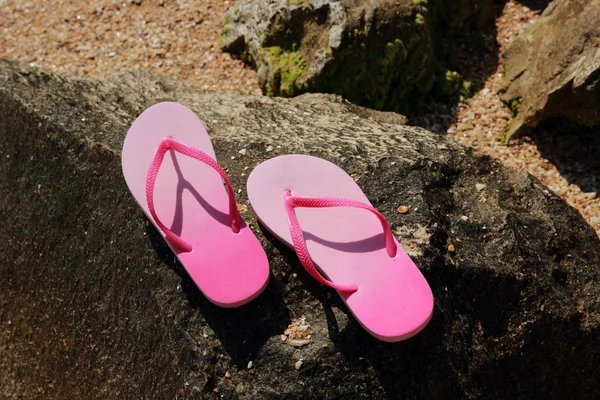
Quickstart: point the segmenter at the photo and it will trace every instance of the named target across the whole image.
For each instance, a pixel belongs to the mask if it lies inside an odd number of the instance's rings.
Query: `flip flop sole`
[[[330,208],[297,208],[295,211],[306,240],[308,250],[314,263],[329,280],[336,283],[357,285],[359,290],[351,294],[339,293],[356,318],[365,329],[380,340],[394,342],[412,337],[423,329],[431,319],[433,308],[433,294],[424,276],[398,243],[398,252],[392,259],[386,251],[381,224],[370,212],[360,209],[345,207]],[[294,196],[346,198],[370,204],[361,189],[347,173],[331,162],[315,157],[304,155],[285,155],[268,160],[261,164],[250,174],[247,185],[250,202],[261,223],[275,236],[289,247],[294,248],[284,204],[284,193],[289,189]]]
[[[182,252],[169,245],[196,285],[211,302],[223,307],[234,307],[247,303],[259,295],[267,285],[269,277],[269,267],[265,252],[254,234],[242,220],[240,232],[234,233],[230,226],[228,195],[219,174],[209,166],[190,157],[171,151],[166,154],[156,179],[154,194],[155,209],[159,218],[169,228],[192,246],[192,252]],[[200,119],[190,110],[181,104],[168,102],[154,105],[142,113],[131,126],[124,143],[122,154],[122,165],[124,177],[133,196],[151,222],[160,230],[150,214],[146,198],[146,177],[154,154],[161,141],[167,136],[200,150],[217,160],[209,137]]]

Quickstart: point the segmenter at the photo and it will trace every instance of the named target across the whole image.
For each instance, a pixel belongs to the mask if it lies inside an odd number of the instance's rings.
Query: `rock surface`
[[[502,98],[513,110],[515,116],[506,133],[506,139],[521,132],[528,127],[535,127],[543,120],[560,117],[566,118],[586,126],[600,125],[600,2],[593,0],[556,0],[549,4],[538,21],[518,37],[504,52],[505,64],[504,82],[499,89]]]
[[[103,81],[70,79],[0,61],[0,220],[0,398],[77,398],[265,398],[399,398],[594,399],[599,397],[597,360],[600,356],[600,241],[578,213],[525,172],[509,169],[422,129],[406,126],[402,116],[359,108],[331,95],[303,95],[291,100],[204,93],[181,82],[142,72],[121,74]],[[264,159],[289,152],[308,153],[332,160],[354,176],[374,205],[385,214],[406,250],[412,255],[431,284],[436,301],[433,320],[417,337],[395,344],[379,342],[361,329],[335,293],[310,279],[291,252],[260,230],[245,198],[245,174]],[[132,199],[121,175],[120,148],[130,122],[150,104],[175,99],[197,112],[211,134],[219,161],[230,173],[244,217],[256,231],[269,256],[273,276],[265,293],[241,309],[225,310],[214,306],[201,295]],[[292,323],[311,334],[311,343],[293,348],[280,337]],[[410,209],[405,215],[396,211],[402,204]]]
[[[481,25],[491,17],[492,1],[486,0],[439,1],[435,0],[371,0],[367,1],[341,0],[241,0],[226,13],[221,38],[222,49],[240,56],[256,66],[260,85],[264,94],[288,97],[307,92],[337,93],[354,103],[380,109],[408,112],[418,109],[424,97],[435,87],[443,94],[453,93],[461,89],[462,79],[458,74],[443,68],[448,37],[472,25]]]

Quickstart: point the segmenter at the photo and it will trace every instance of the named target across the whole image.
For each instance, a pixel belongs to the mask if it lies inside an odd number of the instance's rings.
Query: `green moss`
[[[503,145],[507,145],[512,137],[514,136],[516,132],[522,129],[523,125],[523,121],[514,117],[510,119],[510,121],[505,130],[501,138],[500,139],[500,144]]]
[[[279,88],[269,88],[266,94],[270,96],[279,95],[289,97],[296,95],[308,89],[308,86],[304,83],[298,86],[297,81],[308,69],[308,65],[299,51],[285,52],[278,46],[262,48],[262,55],[268,64],[274,81],[279,80]]]
[[[511,110],[513,114],[513,116],[515,116],[519,113],[521,106],[522,102],[522,98],[521,97],[517,97],[517,98],[511,100],[508,105]]]
[[[401,63],[406,59],[407,55],[407,51],[402,40],[396,39],[392,42],[388,42],[385,47],[384,54],[384,63],[388,64],[387,63],[396,61]]]
[[[463,79],[460,87],[459,92],[462,101],[464,101],[470,99],[475,94],[476,90],[476,89],[475,85],[471,82]]]
[[[424,25],[425,23],[425,19],[422,14],[418,13],[415,17],[415,24],[420,25]]]
[[[457,92],[460,88],[463,81],[461,75],[454,71],[447,70],[446,72],[438,75],[436,81],[436,85],[437,91],[440,95],[445,96],[451,95]]]
[[[224,35],[228,33],[229,31],[229,27],[230,26],[226,25],[222,27],[221,35]]]
[[[428,4],[428,0],[414,0],[412,1],[413,5],[418,6],[424,6]]]
[[[289,4],[292,5],[301,5],[305,3],[305,0],[289,0]]]

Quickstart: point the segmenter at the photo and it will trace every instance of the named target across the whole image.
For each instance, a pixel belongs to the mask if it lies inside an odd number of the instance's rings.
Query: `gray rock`
[[[423,0],[374,0],[364,1],[342,0],[240,0],[225,16],[221,39],[221,49],[238,55],[256,67],[260,86],[265,95],[290,97],[305,92],[321,92],[338,94],[355,103],[373,108],[406,112],[418,110],[423,99],[436,85],[440,93],[447,94],[459,91],[463,79],[455,72],[446,70],[443,66],[447,50],[446,41],[453,33],[467,29],[472,25],[480,25],[491,16],[492,1],[488,0],[433,1]]]
[[[527,29],[508,46],[505,52],[505,70],[503,83],[499,89],[502,98],[513,110],[515,116],[505,135],[506,140],[530,127],[535,127],[542,121],[553,118],[566,118],[584,126],[594,126],[600,124],[600,13],[599,2],[587,0],[555,0],[546,8],[538,21]]]
[[[290,100],[202,92],[181,82],[143,72],[123,73],[102,81],[66,78],[0,61],[0,277],[0,398],[75,398],[265,398],[396,398],[595,399],[599,396],[597,360],[600,355],[600,241],[578,213],[525,172],[508,169],[457,144],[419,128],[406,126],[397,114],[369,111],[330,95],[304,95]],[[257,233],[269,256],[273,276],[265,294],[240,309],[226,310],[214,306],[202,296],[131,198],[121,174],[120,149],[129,125],[148,105],[172,99],[189,106],[205,121],[221,165],[228,169],[235,188],[245,189],[244,169],[280,153],[307,153],[331,159],[357,178],[370,200],[386,215],[398,237],[429,280],[436,300],[433,320],[423,332],[408,341],[392,344],[376,341],[357,324],[335,292],[315,282],[303,271],[293,253],[262,231],[248,207],[243,215]],[[290,322],[304,315],[312,342],[298,349],[280,339]],[[406,216],[395,211],[399,205],[411,206]],[[244,189],[237,201],[248,206]],[[486,191],[477,192],[475,183],[486,184]]]

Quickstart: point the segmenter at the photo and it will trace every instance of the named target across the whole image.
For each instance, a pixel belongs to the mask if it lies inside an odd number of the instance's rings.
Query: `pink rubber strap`
[[[155,153],[149,168],[146,180],[146,198],[149,210],[155,222],[164,233],[167,239],[175,246],[182,251],[189,252],[192,250],[192,246],[170,230],[161,222],[156,213],[153,200],[155,181],[166,152],[172,150],[200,161],[208,165],[218,172],[226,185],[228,190],[229,200],[229,212],[231,227],[234,233],[238,233],[240,229],[240,217],[237,208],[237,204],[231,184],[225,172],[218,164],[215,160],[205,153],[182,143],[170,137],[165,137],[160,143]]]
[[[390,257],[395,257],[397,253],[397,246],[389,224],[383,215],[373,207],[365,203],[353,200],[336,198],[321,198],[293,196],[288,189],[284,194],[284,203],[286,212],[288,217],[290,230],[294,247],[302,264],[309,273],[312,276],[318,281],[341,292],[353,293],[358,290],[358,286],[351,284],[340,284],[334,283],[328,280],[321,275],[316,268],[308,252],[304,236],[295,213],[294,209],[298,207],[308,208],[351,207],[365,209],[375,214],[380,221],[384,232],[385,247]]]

